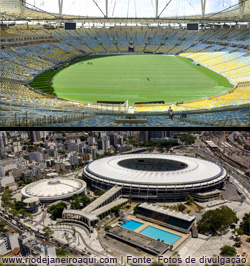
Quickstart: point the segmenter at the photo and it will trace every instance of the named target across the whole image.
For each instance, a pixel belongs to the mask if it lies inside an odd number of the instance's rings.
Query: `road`
[[[50,238],[42,235],[43,234],[38,233],[30,228],[27,230],[21,229],[16,225],[15,225],[0,215],[0,220],[4,222],[9,228],[21,234],[26,234],[24,233],[28,231],[35,234],[35,240],[41,242],[42,245],[53,245],[57,247],[60,247],[67,251],[69,253],[79,254],[84,255],[85,253],[86,252],[80,251],[74,248],[70,248],[66,246],[61,242],[50,239],[48,239]]]
[[[0,216],[0,220],[2,221],[11,229],[18,232],[19,233],[23,234],[25,232],[19,228],[15,225],[10,222],[4,218],[5,217]]]

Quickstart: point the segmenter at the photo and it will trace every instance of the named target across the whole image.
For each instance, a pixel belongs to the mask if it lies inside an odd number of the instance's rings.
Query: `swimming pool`
[[[165,231],[152,226],[148,226],[148,227],[141,231],[140,233],[147,236],[151,237],[151,238],[163,240],[166,243],[172,245],[180,238],[181,238],[181,236]]]
[[[135,230],[142,225],[144,224],[142,223],[137,221],[130,219],[132,220],[129,220],[125,222],[122,224],[121,225],[121,226],[131,230]]]

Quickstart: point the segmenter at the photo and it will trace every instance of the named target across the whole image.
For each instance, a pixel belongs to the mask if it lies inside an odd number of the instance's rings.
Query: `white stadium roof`
[[[152,185],[157,186],[176,185],[178,184],[183,185],[207,182],[211,181],[223,175],[225,171],[222,167],[211,162],[200,159],[183,156],[179,156],[158,154],[144,154],[138,155],[125,155],[108,157],[97,160],[91,163],[87,167],[87,171],[94,176],[107,181],[119,183],[126,183],[140,185]],[[183,163],[187,165],[184,169],[171,171],[154,171],[136,170],[124,167],[119,164],[122,160],[133,159],[162,159],[175,161]]]
[[[86,188],[86,184],[84,181],[77,179],[66,178],[62,178],[58,177],[59,178],[47,179],[39,180],[39,181],[32,183],[24,187],[21,191],[22,195],[26,198],[34,197],[38,197],[41,201],[49,201],[69,198],[76,194],[82,193]]]
[[[23,202],[27,204],[36,203],[40,202],[39,201],[39,198],[37,197],[32,197],[30,198],[26,198]]]
[[[39,0],[35,1],[31,0],[0,0],[1,11],[2,19],[18,21],[25,20],[59,21],[72,20],[87,23],[87,22],[94,23],[155,23],[174,22],[178,23],[182,21],[219,22],[249,22],[250,12],[250,0],[226,0],[222,1],[216,0],[194,0],[190,1],[184,0],[171,0],[166,2],[165,0],[137,0],[133,1],[119,0],[114,1],[110,0],[103,1],[98,2],[94,0],[78,0],[74,1],[66,0]]]

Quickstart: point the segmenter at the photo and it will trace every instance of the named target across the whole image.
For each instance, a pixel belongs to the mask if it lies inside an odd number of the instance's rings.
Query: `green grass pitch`
[[[160,101],[164,100],[167,103],[173,103],[200,99],[225,92],[229,90],[233,87],[226,78],[202,66],[196,66],[189,60],[185,58],[179,57],[160,55],[114,55],[110,56],[92,56],[84,57],[83,60],[68,67],[62,70],[55,75],[53,79],[53,86],[57,96],[63,98],[80,101],[86,101],[93,102],[98,100],[109,101],[120,101],[129,100],[129,105],[136,102],[153,101]],[[86,64],[91,61],[94,64]],[[149,77],[149,82],[146,77]]]

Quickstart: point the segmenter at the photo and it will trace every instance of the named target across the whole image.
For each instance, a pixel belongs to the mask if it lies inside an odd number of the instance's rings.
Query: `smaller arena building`
[[[37,197],[41,203],[42,202],[46,203],[53,202],[59,200],[63,200],[71,198],[72,196],[76,194],[85,193],[86,191],[86,183],[82,180],[78,179],[66,178],[59,177],[57,178],[40,180],[36,182],[26,185],[23,189],[22,187],[21,193],[23,198],[30,198]]]

